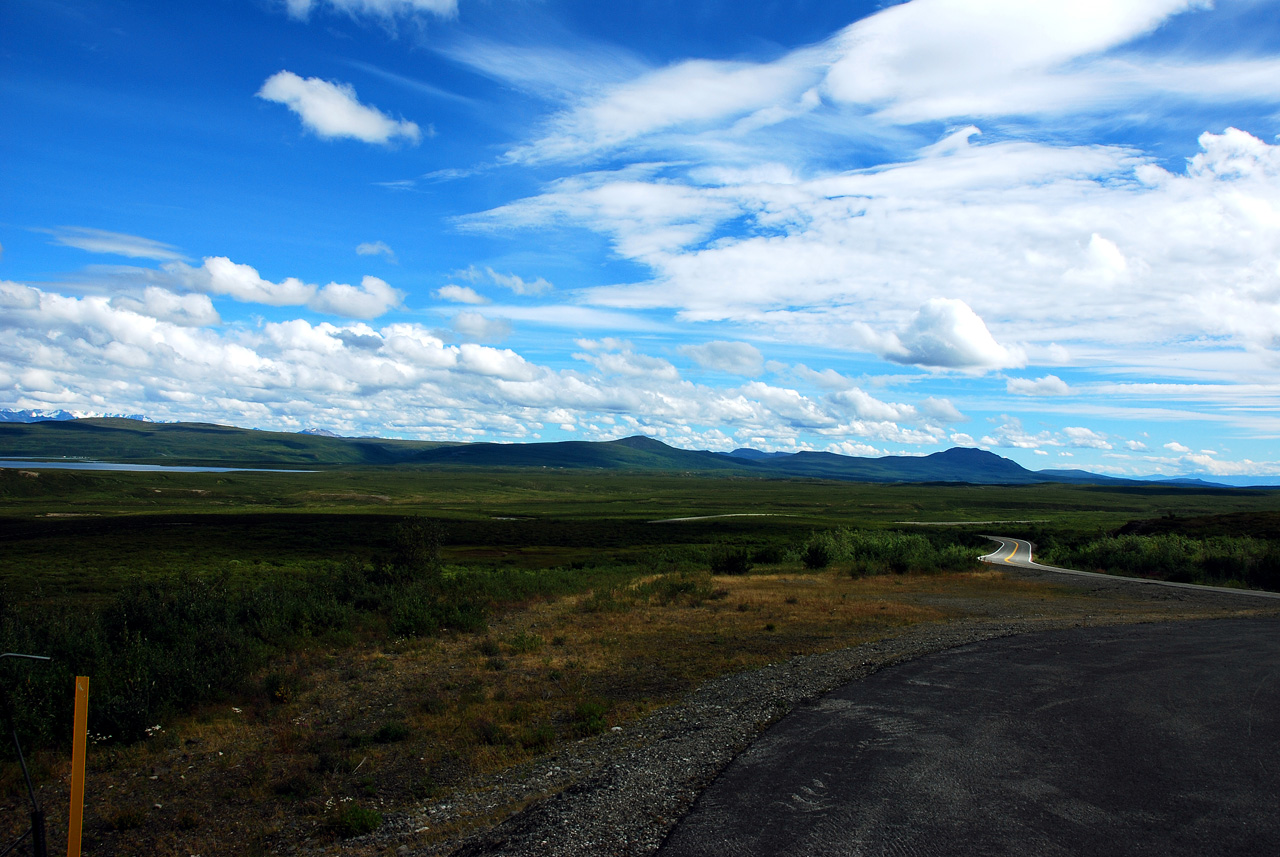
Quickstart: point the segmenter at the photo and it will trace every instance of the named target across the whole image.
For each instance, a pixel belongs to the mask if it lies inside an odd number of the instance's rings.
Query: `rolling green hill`
[[[801,452],[790,456],[752,460],[752,466],[762,471],[789,475],[831,479],[876,482],[963,482],[977,484],[1026,484],[1049,481],[1011,461],[984,450],[965,448],[954,448],[925,456],[888,456],[880,458],[861,458],[822,452]]]
[[[292,433],[261,431],[212,424],[190,423],[153,423],[120,418],[102,418],[0,424],[0,455],[12,458],[77,458],[124,463],[256,467],[294,467],[395,464],[421,452],[444,445],[439,443],[365,438],[336,438]]]
[[[802,452],[788,455],[739,450],[731,454],[679,449],[643,435],[605,442],[572,441],[541,443],[450,443],[325,436],[265,431],[201,423],[153,423],[121,418],[100,418],[24,423],[0,423],[0,457],[42,459],[75,458],[129,464],[195,465],[252,468],[313,468],[379,466],[405,466],[439,468],[529,468],[571,470],[604,470],[753,475],[768,478],[803,478],[882,483],[925,482],[1000,484],[1130,482],[1078,472],[1036,473],[987,450],[955,448],[923,456],[853,457],[824,452]]]

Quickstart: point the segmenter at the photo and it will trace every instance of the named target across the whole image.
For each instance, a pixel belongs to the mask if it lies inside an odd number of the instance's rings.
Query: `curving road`
[[[979,557],[981,561],[996,565],[1010,565],[1021,568],[1115,581],[1124,581],[1202,591],[1217,592],[1241,596],[1248,596],[1280,600],[1280,592],[1275,592],[1203,585],[1080,571],[1045,565],[1034,562],[1032,553],[1033,547],[1029,541],[1007,537],[986,535],[988,539],[1000,543],[1000,547],[992,553]]]
[[[1155,857],[1276,854],[1280,834],[1280,617],[1064,630],[1013,637],[952,649],[882,670],[790,713],[726,768],[667,839],[659,853],[668,857],[806,857],[810,855],[976,857],[990,855],[1101,855]]]

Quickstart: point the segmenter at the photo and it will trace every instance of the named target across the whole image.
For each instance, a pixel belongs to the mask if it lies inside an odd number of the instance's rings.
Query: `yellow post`
[[[77,676],[75,690],[75,708],[74,713],[70,816],[67,857],[80,857],[81,853],[85,768],[87,737],[87,709],[89,678],[85,676]]]

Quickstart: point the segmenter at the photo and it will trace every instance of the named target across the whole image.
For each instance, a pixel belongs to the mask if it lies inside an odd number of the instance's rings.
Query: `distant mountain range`
[[[274,432],[198,423],[157,423],[117,417],[79,419],[54,417],[36,421],[0,420],[0,457],[40,459],[75,458],[123,463],[288,468],[360,466],[397,466],[633,470],[890,483],[921,482],[1008,485],[1043,483],[1126,485],[1156,484],[1219,489],[1230,486],[1191,479],[1122,479],[1076,470],[1033,471],[993,453],[975,448],[954,448],[924,456],[853,457],[824,452],[768,453],[746,448],[727,453],[678,449],[642,435],[606,442],[571,441],[540,443],[457,443],[340,437],[317,429],[298,433]]]
[[[128,419],[145,422],[151,421],[145,416],[140,414],[109,414],[96,412],[36,409],[0,409],[0,423],[8,422],[27,423],[45,421],[66,421],[80,419],[110,417]]]

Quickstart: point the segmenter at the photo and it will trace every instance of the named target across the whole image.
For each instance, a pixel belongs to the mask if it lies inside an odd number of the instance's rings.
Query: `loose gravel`
[[[941,650],[1006,636],[1073,626],[1231,615],[1280,615],[1279,609],[1227,594],[1195,592],[1121,582],[1101,581],[1070,585],[1101,596],[1114,592],[1151,602],[1152,612],[1107,615],[1101,598],[1097,616],[999,616],[914,626],[891,638],[828,653],[799,657],[754,671],[711,680],[684,700],[631,724],[566,746],[539,760],[488,778],[443,802],[391,817],[375,834],[329,849],[329,853],[474,856],[487,855],[606,857],[653,854],[700,794],[726,765],[772,723],[797,706],[809,703],[838,687],[886,667]],[[475,829],[477,820],[501,818],[513,805],[527,808],[483,831],[426,845],[432,831]],[[1018,573],[1018,578],[1063,584],[1062,577],[1030,570]]]

